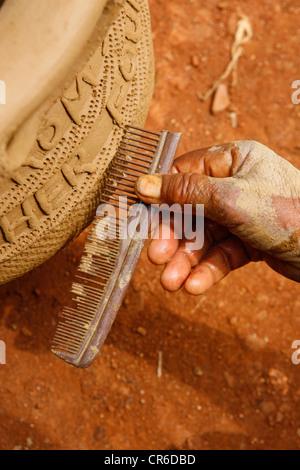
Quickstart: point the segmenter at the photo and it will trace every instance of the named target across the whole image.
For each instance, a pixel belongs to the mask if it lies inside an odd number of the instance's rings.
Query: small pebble
[[[32,333],[27,327],[22,327],[21,332],[25,337],[32,337],[33,334]]]
[[[147,331],[146,329],[142,327],[138,327],[136,331],[137,331],[138,334],[144,337],[147,336]]]
[[[245,344],[247,348],[251,351],[258,351],[263,349],[266,345],[265,341],[261,338],[260,338],[255,334],[251,335],[248,335],[245,340]]]
[[[237,128],[238,126],[238,117],[236,112],[231,112],[230,115],[230,119],[232,128]]]
[[[234,317],[229,318],[229,323],[233,326],[237,325],[238,321],[238,317],[234,316]]]
[[[99,426],[94,430],[94,436],[93,436],[96,441],[104,441],[106,436],[106,431],[103,427]]]
[[[234,375],[231,374],[226,371],[224,373],[224,377],[226,382],[228,386],[228,387],[233,388],[235,388],[236,383],[236,379],[235,379]]]
[[[31,447],[33,446],[33,440],[29,437],[27,437],[26,440],[26,446],[30,448]]]
[[[12,450],[15,451],[19,451],[23,450],[22,446],[21,445],[17,445],[13,447]]]
[[[214,95],[212,103],[212,113],[215,114],[219,113],[225,110],[229,107],[230,103],[230,100],[227,87],[225,84],[220,84],[217,89]]]
[[[195,367],[193,371],[193,372],[195,376],[202,377],[204,374],[201,368],[199,367]]]
[[[191,63],[193,67],[198,67],[200,63],[199,58],[197,55],[193,55],[191,58]]]

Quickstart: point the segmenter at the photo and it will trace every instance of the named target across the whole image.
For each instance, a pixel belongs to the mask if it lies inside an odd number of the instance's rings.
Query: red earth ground
[[[0,288],[0,309],[1,339],[7,344],[7,365],[0,366],[0,449],[300,449],[300,367],[292,364],[292,342],[300,338],[300,308],[299,285],[281,277],[262,264],[250,265],[232,274],[207,294],[198,298],[190,297],[184,292],[173,294],[165,292],[159,284],[160,269],[151,265],[144,251],[125,300],[104,349],[94,366],[84,372],[68,366],[50,353],[50,345],[58,316],[67,299],[74,271],[83,250],[84,234],[47,263],[22,278]],[[249,137],[265,144],[300,168],[300,107],[291,103],[292,83],[300,77],[299,45],[300,41],[300,6],[297,0],[276,1],[271,0],[233,1],[207,0],[151,0],[156,66],[156,88],[147,124],[149,128],[183,131],[180,152]],[[231,109],[214,116],[210,112],[210,102],[202,103],[196,94],[206,92],[228,63],[239,10],[248,16],[253,26],[254,35],[239,61],[237,87],[231,87],[231,78],[226,81],[230,91]],[[162,378],[157,377],[159,351],[163,358]],[[229,112],[237,112],[238,126],[233,128]]]

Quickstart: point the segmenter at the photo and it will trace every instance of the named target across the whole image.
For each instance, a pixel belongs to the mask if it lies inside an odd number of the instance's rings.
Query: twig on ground
[[[157,377],[160,379],[162,376],[162,369],[163,359],[163,355],[162,351],[159,351],[158,354],[158,360]]]
[[[237,65],[238,61],[244,50],[243,45],[249,41],[253,36],[253,31],[252,26],[248,17],[244,14],[240,14],[240,19],[238,23],[234,41],[232,45],[231,52],[231,59],[224,72],[220,77],[216,79],[211,88],[203,95],[199,93],[197,95],[201,101],[206,101],[215,92],[218,87],[225,79],[229,77],[232,72],[233,76],[233,80],[232,85],[235,86],[237,85]]]

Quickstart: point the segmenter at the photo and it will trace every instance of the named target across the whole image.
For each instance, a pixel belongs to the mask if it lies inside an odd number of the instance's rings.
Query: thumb
[[[227,226],[231,226],[230,215],[232,211],[231,200],[234,205],[235,196],[234,195],[236,187],[234,178],[230,177],[226,178],[215,178],[204,175],[193,173],[176,173],[178,174],[164,175],[156,174],[143,176],[138,179],[135,186],[135,190],[138,197],[144,202],[148,204],[161,204],[165,203],[169,205],[176,204],[184,205],[191,204],[195,207],[198,204],[203,204],[205,216],[216,222]]]

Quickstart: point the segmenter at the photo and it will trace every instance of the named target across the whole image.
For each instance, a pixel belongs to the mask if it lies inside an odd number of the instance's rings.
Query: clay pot
[[[6,0],[0,10],[0,91],[5,92],[5,104],[0,104],[0,283],[4,283],[30,270],[52,256],[82,231],[94,216],[104,182],[104,175],[118,147],[125,124],[144,126],[152,94],[154,73],[150,19],[147,0],[50,0]]]

